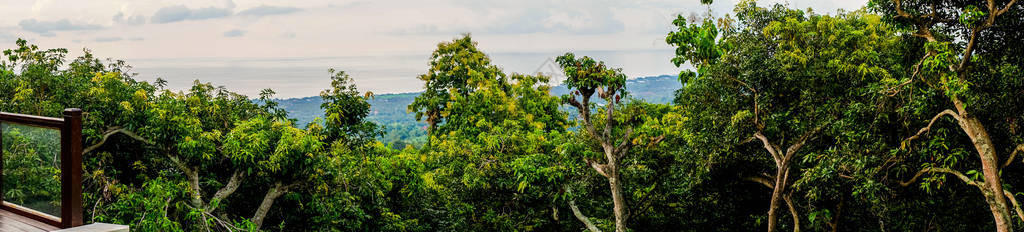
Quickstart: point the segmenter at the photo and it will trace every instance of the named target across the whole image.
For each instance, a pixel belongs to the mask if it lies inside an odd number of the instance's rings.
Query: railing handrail
[[[4,112],[0,112],[0,121],[35,126],[39,127],[43,127],[55,129],[59,129],[63,127],[66,121],[62,118],[55,118],[32,115],[21,114]]]
[[[53,216],[48,215],[4,201],[0,201],[0,208],[29,218],[61,228],[68,228],[83,225],[82,195],[82,110],[75,108],[64,109],[63,118],[56,118],[0,112],[0,122],[7,122],[31,126],[59,129],[61,134],[60,168],[61,172],[61,193],[60,218],[55,220]],[[4,150],[0,149],[0,199],[3,199],[3,180],[2,176],[3,164],[2,159]],[[0,147],[4,143],[0,137]]]

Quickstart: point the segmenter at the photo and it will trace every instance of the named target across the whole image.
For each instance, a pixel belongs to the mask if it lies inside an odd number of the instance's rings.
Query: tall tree
[[[865,109],[849,107],[869,100],[864,97],[880,79],[889,77],[893,61],[880,52],[890,48],[895,38],[894,33],[878,21],[878,17],[857,12],[828,16],[788,9],[780,5],[763,9],[750,0],[736,6],[736,15],[740,24],[719,29],[711,19],[690,23],[681,16],[674,21],[680,31],[670,33],[666,41],[677,47],[677,57],[672,60],[678,65],[688,62],[697,68],[697,72],[683,71],[680,77],[684,85],[677,100],[681,104],[707,104],[713,108],[701,107],[708,114],[719,114],[730,122],[718,122],[732,126],[744,138],[737,144],[722,146],[737,146],[739,159],[760,162],[764,159],[742,155],[753,147],[743,147],[749,142],[757,142],[774,165],[764,173],[753,173],[745,179],[762,184],[771,190],[767,216],[767,231],[777,231],[779,213],[785,206],[793,220],[792,229],[799,232],[801,215],[794,199],[793,182],[801,177],[799,164],[803,156],[837,148],[832,144],[836,134],[846,130],[860,130],[855,126],[839,123],[847,116]],[[817,137],[830,142],[813,142]]]
[[[431,54],[430,68],[426,74],[420,75],[419,79],[425,82],[424,92],[409,105],[409,111],[416,112],[416,120],[424,120],[429,124],[428,134],[446,133],[446,128],[436,132],[440,124],[444,124],[447,115],[443,114],[448,106],[449,102],[453,95],[466,95],[474,91],[480,84],[494,80],[504,80],[505,76],[497,66],[491,64],[490,58],[476,47],[476,43],[468,33],[450,42],[439,43],[436,50]]]
[[[569,95],[563,96],[564,101],[576,109],[579,114],[581,130],[598,143],[603,154],[604,162],[592,157],[583,157],[584,162],[599,174],[607,179],[612,197],[613,213],[615,220],[615,232],[627,231],[628,207],[623,190],[623,181],[620,174],[622,166],[619,161],[626,156],[634,145],[632,140],[634,126],[639,121],[637,112],[615,108],[627,95],[625,89],[626,75],[622,73],[620,69],[610,68],[603,63],[586,56],[577,58],[573,53],[567,53],[556,58],[556,62],[560,65],[567,77],[565,84],[571,91]],[[591,101],[595,95],[605,101],[605,106],[595,111],[595,103]],[[585,223],[589,221],[583,217],[578,218]]]
[[[905,100],[904,112],[909,116],[927,120],[927,125],[915,123],[920,129],[904,141],[900,148],[912,148],[915,141],[930,135],[933,142],[951,143],[952,147],[972,149],[977,161],[972,170],[965,173],[955,169],[959,166],[968,166],[962,162],[926,162],[902,185],[909,185],[923,176],[936,175],[953,175],[968,185],[977,187],[991,212],[996,231],[1012,231],[1014,223],[1009,208],[1014,207],[1020,217],[1024,219],[1013,193],[1006,187],[1010,185],[1001,176],[1019,152],[1024,151],[1024,139],[1016,130],[1024,117],[1008,112],[1022,112],[1020,89],[1024,86],[1019,70],[1022,47],[1019,42],[1024,35],[1024,7],[1015,0],[998,1],[992,0],[974,2],[950,1],[873,0],[868,7],[885,14],[887,20],[911,31],[916,40],[910,40],[921,48],[919,54],[903,54],[918,59],[911,76],[890,84],[889,94]],[[930,132],[947,125],[945,118],[951,119],[970,143],[953,143],[955,136]],[[930,159],[940,160],[957,155],[952,151],[946,151]],[[927,178],[934,180],[922,182],[922,187],[926,187],[937,178]],[[930,111],[929,116],[917,115],[920,111]],[[905,156],[895,160],[908,160]],[[978,173],[978,178],[969,176]]]

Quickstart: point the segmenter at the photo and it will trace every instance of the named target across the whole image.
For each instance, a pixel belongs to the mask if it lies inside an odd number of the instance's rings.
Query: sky
[[[98,56],[126,60],[135,67],[140,79],[152,80],[158,77],[169,80],[171,88],[185,89],[196,79],[226,86],[233,91],[253,95],[263,88],[274,88],[280,97],[314,96],[329,83],[326,69],[332,67],[349,71],[361,89],[381,93],[418,91],[421,86],[415,76],[426,71],[429,55],[439,42],[451,40],[463,33],[471,33],[481,49],[508,72],[531,73],[546,68],[546,59],[571,51],[604,60],[633,77],[677,73],[681,69],[671,66],[672,48],[664,43],[664,36],[673,29],[670,21],[677,15],[711,11],[715,14],[729,13],[738,0],[719,0],[709,6],[701,5],[698,0],[546,0],[422,0],[414,1],[366,0],[217,0],[209,1],[187,0],[89,0],[69,1],[47,0],[0,0],[0,49],[11,48],[18,37],[44,48],[67,47],[75,57],[86,47]],[[865,5],[866,0],[759,0],[758,4],[784,3],[796,8],[814,8],[816,12],[833,12],[837,9],[855,10]]]

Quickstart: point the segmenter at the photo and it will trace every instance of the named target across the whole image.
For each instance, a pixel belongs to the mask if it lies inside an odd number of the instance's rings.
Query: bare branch
[[[774,180],[772,180],[772,178],[764,176],[750,176],[743,179],[746,180],[754,182],[759,183],[770,189],[774,189]]]
[[[278,181],[269,189],[265,195],[257,210],[251,220],[255,225],[256,228],[260,228],[275,200],[281,196],[289,191],[288,189],[296,184],[296,183],[285,185]]]
[[[964,120],[957,113],[952,110],[947,109],[934,116],[931,120],[927,126],[921,129],[914,135],[903,141],[909,142],[920,137],[920,136],[929,131],[935,122],[943,116],[947,115],[952,117],[957,120],[959,125],[964,126]]]
[[[590,96],[586,95],[582,95],[582,101],[578,101],[574,95],[569,98],[569,104],[573,106],[578,110],[579,116],[583,122],[586,132],[591,136],[600,142],[605,141],[605,138],[599,134],[597,132],[591,120],[590,115],[589,102]]]
[[[1013,194],[1007,190],[1003,190],[1004,194],[1011,202],[1014,207],[1014,209],[1021,220],[1024,221],[1024,211],[1022,211],[1021,207]]]
[[[614,143],[614,139],[611,134],[612,130],[616,123],[614,119],[615,105],[615,101],[611,100],[612,99],[607,99],[606,115],[604,128],[603,135],[606,140],[601,143],[606,143],[610,145]]]
[[[624,156],[632,145],[631,137],[633,132],[633,128],[632,127],[628,127],[627,129],[626,127],[626,132],[622,139],[621,143],[615,147],[615,151],[618,152],[617,157],[620,158]]]
[[[790,194],[785,194],[783,198],[783,199],[788,207],[789,211],[790,212],[794,222],[794,227],[793,231],[796,232],[800,232],[800,217],[796,208],[792,202],[791,197],[790,199]]]
[[[786,154],[782,162],[787,162],[792,159],[800,148],[808,141],[812,139],[819,131],[829,124],[827,123],[820,125],[802,135],[798,138],[794,144],[787,148]]]
[[[1024,144],[1019,144],[1011,153],[1011,154],[1009,157],[1001,167],[1002,168],[1004,168],[1011,164],[1011,163],[1015,158],[1019,152],[1024,152]]]
[[[232,175],[226,185],[217,191],[214,195],[210,200],[211,204],[214,202],[219,202],[226,198],[235,192],[240,186],[242,181],[245,177],[245,173],[241,171],[236,170]],[[208,212],[212,212],[214,208],[209,207],[205,210]]]
[[[133,139],[137,140],[150,145],[154,144],[153,142],[138,135],[131,131],[124,129],[120,127],[114,127],[109,130],[103,134],[101,141],[93,145],[83,149],[83,154],[87,154],[103,146],[108,140],[112,135],[120,133],[128,136]]]
[[[1005,13],[1015,4],[1016,0],[1012,0],[1006,4],[1002,9],[998,10],[995,14],[996,16],[1001,15]]]
[[[576,204],[574,200],[570,200],[569,203],[570,208],[574,216],[586,226],[589,231],[593,232],[601,232],[601,230],[586,216],[580,211]],[[566,185],[566,190],[571,196],[571,188]]]
[[[909,180],[905,182],[900,182],[900,186],[906,187],[915,182],[925,173],[944,173],[951,174],[955,176],[967,184],[977,187],[982,188],[982,185],[972,180],[964,174],[954,170],[947,168],[937,168],[934,167],[930,168],[925,168],[919,171]]]
[[[184,162],[174,155],[170,154],[165,154],[180,171],[182,171],[189,181],[189,186],[191,189],[190,194],[192,199],[190,199],[193,206],[197,208],[201,208],[205,207],[205,203],[203,203],[202,196],[202,191],[200,186],[200,182],[198,172],[189,167],[189,165]]]
[[[774,145],[769,141],[767,137],[762,134],[760,130],[754,134],[754,137],[762,141],[763,144],[765,149],[768,150],[775,162],[777,167],[783,166],[782,165],[782,158],[780,154],[781,149]]]
[[[601,164],[591,159],[586,159],[585,157],[584,161],[589,165],[596,171],[601,175],[607,178],[610,178],[609,174],[607,174],[605,170],[607,166],[606,164]]]
[[[930,52],[926,53],[914,67],[911,77],[906,81],[895,86],[886,91],[890,97],[894,96],[901,92],[901,88],[913,82],[913,81],[918,75],[920,71],[921,66],[926,59],[934,54]]]

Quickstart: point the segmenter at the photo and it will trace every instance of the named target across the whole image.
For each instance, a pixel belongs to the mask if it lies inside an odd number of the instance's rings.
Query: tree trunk
[[[784,198],[784,200],[788,208],[793,220],[794,226],[793,232],[800,232],[800,219],[799,215],[795,206],[790,198],[790,194],[786,194]]]
[[[204,209],[206,206],[202,199],[202,190],[200,185],[200,181],[198,171],[191,168],[184,162],[180,160],[176,155],[166,154],[169,159],[175,164],[180,171],[182,171],[188,180],[189,186],[191,188],[190,195],[190,201],[193,207]]]
[[[992,211],[992,216],[995,221],[995,230],[1001,232],[1008,232],[1013,231],[1013,223],[1010,216],[1010,207],[1007,203],[1007,198],[999,194],[1002,190],[1002,182],[999,178],[998,156],[996,158],[994,147],[992,147],[992,141],[976,119],[969,118],[967,120],[970,124],[979,126],[974,128],[977,132],[977,138],[974,143],[981,160],[982,173],[985,177],[984,189],[985,187],[985,200],[988,204],[989,211]]]
[[[783,200],[787,183],[789,164],[784,161],[778,169],[775,178],[775,182],[770,202],[768,214],[768,232],[774,232],[778,225],[778,212],[781,207]]]
[[[1012,231],[1012,223],[1008,203],[1002,193],[1003,189],[999,173],[1000,169],[997,156],[992,142],[987,132],[979,120],[967,115],[964,119],[967,125],[965,129],[972,141],[979,155],[982,166],[982,171],[984,176],[983,193],[989,206],[990,210],[993,215],[997,231],[1002,232],[1007,232]]]
[[[288,191],[289,186],[285,186],[280,182],[276,182],[274,186],[270,189],[269,189],[256,212],[251,221],[256,225],[256,228],[261,228],[263,222],[271,207],[276,199]]]
[[[241,183],[245,176],[244,172],[237,170],[232,174],[227,184],[217,191],[210,200],[210,205],[205,211],[210,214],[216,208],[215,205],[219,206],[223,200],[235,192],[241,185]]]
[[[626,208],[626,204],[620,180],[619,179],[619,174],[616,169],[615,165],[610,165],[612,172],[609,174],[612,176],[608,178],[609,182],[610,189],[612,193],[614,216],[615,216],[616,232],[626,232],[626,222],[627,218]]]
[[[602,232],[589,218],[582,213],[576,205],[574,200],[570,200],[569,203],[570,208],[573,214],[580,222],[584,223],[584,224],[589,231],[594,232]],[[571,193],[571,189],[567,187],[567,192]]]

